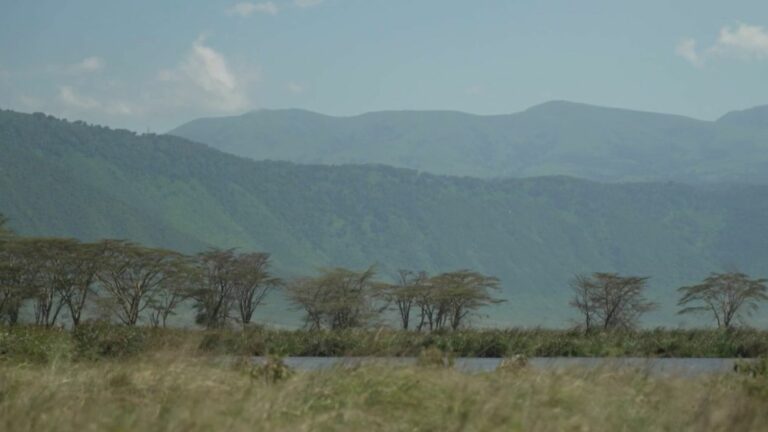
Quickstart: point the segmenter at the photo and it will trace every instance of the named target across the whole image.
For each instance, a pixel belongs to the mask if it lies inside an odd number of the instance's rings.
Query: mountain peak
[[[601,107],[584,103],[575,102],[564,100],[552,100],[535,105],[534,105],[525,110],[525,112],[538,111],[557,111],[579,109],[597,109]]]
[[[717,120],[718,123],[721,123],[735,126],[757,128],[768,128],[768,105],[761,105],[749,109],[733,111],[727,113]]]

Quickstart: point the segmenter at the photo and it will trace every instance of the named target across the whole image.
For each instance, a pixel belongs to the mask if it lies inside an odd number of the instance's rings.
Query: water
[[[695,376],[709,374],[719,374],[733,372],[735,363],[740,359],[724,358],[631,358],[627,357],[615,358],[559,357],[550,358],[535,357],[527,359],[531,368],[542,370],[563,370],[572,369],[591,370],[600,368],[610,370],[634,369],[647,374],[659,376]],[[313,371],[337,367],[354,367],[367,364],[383,364],[391,366],[404,366],[415,365],[418,360],[414,357],[285,357],[285,364],[298,370]],[[454,367],[459,370],[470,373],[494,371],[503,359],[499,358],[455,358]],[[264,361],[264,357],[255,357],[254,361],[259,363]]]

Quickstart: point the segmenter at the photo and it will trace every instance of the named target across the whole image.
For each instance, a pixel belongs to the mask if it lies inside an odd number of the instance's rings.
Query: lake
[[[545,370],[584,369],[604,368],[609,369],[635,369],[654,375],[665,375],[692,376],[708,374],[728,373],[734,371],[734,365],[741,359],[727,358],[637,358],[627,357],[609,358],[575,357],[536,357],[527,359],[531,368]],[[300,370],[313,371],[336,367],[354,367],[367,364],[401,365],[403,366],[416,365],[417,357],[287,357],[283,359],[287,366]],[[454,358],[454,367],[459,370],[470,373],[477,372],[490,372],[496,370],[503,358]],[[254,362],[260,363],[264,361],[264,357],[254,357]]]

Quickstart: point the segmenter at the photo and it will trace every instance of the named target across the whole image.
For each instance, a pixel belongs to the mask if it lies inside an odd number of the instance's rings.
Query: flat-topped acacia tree
[[[695,313],[711,313],[718,327],[728,329],[732,328],[738,320],[742,319],[758,309],[759,303],[768,300],[768,289],[766,285],[767,279],[750,279],[747,275],[736,271],[725,273],[713,273],[699,284],[679,288],[678,291],[683,295],[677,305],[684,307],[679,311],[680,314]]]
[[[597,272],[590,276],[582,275],[576,275],[570,285],[574,292],[570,305],[576,308],[583,315],[585,331],[589,331],[599,329],[604,330],[625,329],[634,328],[643,314],[657,307],[655,303],[648,301],[644,294],[648,277],[630,276],[624,276],[614,273],[603,273]]]
[[[452,330],[457,330],[466,323],[466,319],[483,307],[504,302],[504,300],[494,297],[493,292],[500,290],[500,282],[498,278],[465,269],[456,271],[442,273],[430,278],[420,286],[422,293],[418,301],[421,311],[420,329],[427,325],[430,330],[438,330],[448,328]]]
[[[297,307],[305,312],[305,324],[308,329],[315,330],[326,328],[333,330],[340,330],[365,326],[378,311],[373,305],[374,299],[374,291],[378,285],[373,279],[376,274],[375,268],[372,266],[364,270],[358,271],[341,268],[321,269],[319,276],[295,279],[286,288],[289,299]]]
[[[191,291],[197,311],[197,322],[207,328],[223,327],[229,320],[236,320],[246,327],[251,321],[256,309],[273,289],[281,285],[281,281],[270,273],[270,254],[259,252],[239,253],[234,249],[223,249],[213,248],[197,255],[195,270],[197,274],[196,288]]]
[[[103,241],[104,251],[102,263],[97,274],[98,283],[108,295],[106,306],[123,324],[132,326],[136,325],[143,311],[152,305],[156,296],[179,270],[185,263],[184,257],[179,253],[167,250],[143,247],[123,240],[107,240]]]

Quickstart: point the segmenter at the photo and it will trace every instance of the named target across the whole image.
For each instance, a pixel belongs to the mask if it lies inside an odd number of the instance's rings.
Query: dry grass
[[[519,371],[471,375],[449,369],[409,367],[396,368],[372,366],[316,372],[299,372],[278,384],[262,379],[247,366],[223,364],[214,357],[180,357],[168,351],[124,361],[75,362],[64,361],[41,365],[0,362],[0,430],[7,431],[262,431],[610,431],[683,430],[732,431],[767,430],[768,413],[763,380],[730,375],[692,378],[656,378],[629,371],[591,371],[541,372],[524,368]]]

